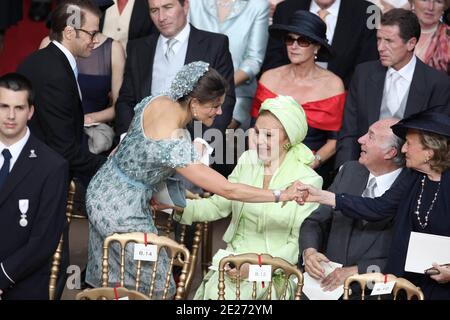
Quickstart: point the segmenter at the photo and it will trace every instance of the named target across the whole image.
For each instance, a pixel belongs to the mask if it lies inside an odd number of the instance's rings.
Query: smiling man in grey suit
[[[392,218],[386,219],[375,223],[347,218],[340,211],[336,211],[331,207],[322,205],[306,219],[301,226],[299,244],[304,259],[305,271],[313,278],[322,280],[323,290],[333,290],[344,283],[345,278],[353,274],[375,271],[383,272],[387,259],[388,251],[392,236]],[[373,198],[381,195],[400,179],[404,162],[404,155],[400,152],[403,141],[394,135],[390,127],[396,123],[399,119],[387,118],[376,122],[370,127],[367,133],[358,140],[362,150],[358,162],[352,161],[345,164],[339,172],[329,190],[338,193],[345,193]],[[330,261],[337,262],[343,264],[343,268],[338,268],[326,277],[320,263]]]

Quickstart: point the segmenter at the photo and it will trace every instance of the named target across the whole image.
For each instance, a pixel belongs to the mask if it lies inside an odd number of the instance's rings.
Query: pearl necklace
[[[438,183],[438,187],[436,193],[435,191],[434,197],[428,210],[426,213],[425,217],[425,221],[423,224],[421,221],[420,216],[419,214],[422,196],[424,190],[425,180],[425,176],[423,176],[421,183],[421,191],[419,197],[417,201],[417,205],[416,209],[414,213],[417,215],[417,219],[422,229],[426,228],[428,224],[428,219],[429,215],[432,210],[438,194],[440,189],[440,182]]]

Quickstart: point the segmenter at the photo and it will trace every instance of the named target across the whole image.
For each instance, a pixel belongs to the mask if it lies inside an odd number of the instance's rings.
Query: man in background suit
[[[301,226],[299,244],[303,257],[306,272],[315,279],[320,279],[324,290],[333,290],[342,284],[347,277],[355,273],[383,272],[387,259],[390,244],[392,237],[392,218],[377,222],[370,222],[348,218],[338,211],[329,206],[322,205],[306,219]],[[347,162],[339,172],[329,190],[333,192],[364,196],[373,198],[380,196],[401,178],[404,159],[401,149],[403,141],[394,135],[390,127],[396,123],[398,119],[389,118],[375,122],[369,129],[367,133],[358,140],[362,150],[359,160]],[[343,268],[338,268],[325,277],[323,268],[319,263],[331,261],[343,264]]]
[[[318,15],[324,20],[327,25],[327,35],[328,41],[331,45],[334,56],[326,63],[319,62],[319,65],[331,71],[340,77],[343,81],[346,88],[347,88],[356,65],[363,62],[378,59],[378,53],[376,49],[376,29],[368,27],[368,22],[374,21],[370,17],[373,12],[367,9],[373,4],[363,0],[286,0],[277,5],[273,18],[273,24],[287,24],[292,13],[298,10],[306,10]],[[265,60],[262,68],[262,72],[289,63],[285,44],[282,39],[271,36],[268,43]]]
[[[119,136],[127,131],[133,117],[135,105],[145,97],[163,92],[168,89],[171,82],[178,70],[185,64],[200,60],[207,62],[223,76],[228,81],[230,86],[224,103],[222,107],[222,115],[216,117],[212,126],[224,132],[231,119],[235,101],[232,58],[228,48],[228,38],[224,35],[198,30],[187,22],[187,17],[189,9],[189,0],[148,0],[150,11],[150,16],[159,32],[144,38],[130,41],[127,48],[127,58],[123,82],[116,105],[116,132]],[[168,52],[170,56],[169,62]]]
[[[33,136],[27,126],[27,121],[33,116],[33,95],[30,82],[20,74],[8,74],[0,77],[0,244],[0,299],[49,299],[49,281],[52,258],[57,246],[66,221],[65,213],[68,184],[68,163],[59,155]]]
[[[393,9],[382,15],[380,28],[377,32],[378,44],[378,50],[380,54],[380,60],[364,63],[358,66],[354,74],[346,100],[342,127],[338,135],[335,167],[338,167],[347,161],[357,159],[360,151],[356,139],[365,133],[370,125],[379,119],[390,117],[403,118],[431,107],[442,105],[446,106],[435,111],[450,114],[450,108],[446,107],[450,104],[450,78],[441,72],[437,71],[421,62],[414,54],[415,47],[420,35],[420,26],[415,14],[408,10],[402,9]]]
[[[158,31],[157,30],[149,16],[149,9],[147,0],[104,0],[103,2],[107,3],[114,2],[114,4],[106,10],[105,14],[100,21],[100,29],[102,33],[116,40],[121,42],[125,50],[127,46],[127,41],[145,37]]]
[[[81,100],[81,95],[77,81],[76,57],[86,57],[90,55],[96,41],[95,34],[98,30],[100,13],[97,7],[88,0],[70,0],[62,3],[52,12],[51,35],[52,42],[45,48],[32,54],[24,60],[18,68],[18,72],[30,79],[36,92],[35,103],[36,111],[30,123],[30,127],[33,134],[69,161],[71,177],[82,177],[85,181],[92,177],[100,166],[106,160],[104,156],[92,154],[81,146],[84,126],[84,118]]]

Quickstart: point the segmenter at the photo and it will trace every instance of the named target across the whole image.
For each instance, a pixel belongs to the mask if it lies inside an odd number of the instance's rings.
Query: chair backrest
[[[424,296],[422,290],[407,280],[403,278],[398,278],[394,275],[391,274],[385,275],[381,273],[368,273],[364,274],[357,274],[347,277],[344,283],[344,293],[343,300],[349,300],[350,294],[350,285],[354,282],[358,282],[361,288],[361,300],[365,300],[365,288],[373,286],[377,282],[387,282],[396,281],[393,289],[393,299],[397,301],[398,293],[403,290],[406,292],[407,298],[410,301],[415,295],[418,300],[424,300]],[[378,296],[378,300],[382,297]]]
[[[212,239],[210,229],[211,228],[208,222],[198,222],[194,224],[194,231],[192,237],[192,242],[191,246],[187,245],[188,240],[186,240],[192,236],[187,233],[191,232],[187,225],[178,224],[178,229],[179,233],[176,234],[174,224],[173,215],[168,213],[151,208],[153,219],[160,235],[166,236],[187,247],[192,247],[189,249],[190,253],[190,262],[185,283],[185,298],[189,294],[196,265],[199,254],[199,249],[201,248],[202,269],[204,274],[205,275],[208,270],[212,255]],[[198,195],[186,190],[186,199],[201,199],[201,197]],[[202,198],[207,198],[210,197],[210,193],[205,193]],[[175,261],[175,266],[182,267],[179,261]]]
[[[407,300],[412,300],[413,297],[417,297],[418,300],[424,300],[424,295],[421,289],[409,281],[403,278],[396,278],[396,283],[393,290],[394,296],[394,300],[397,300],[398,294],[399,292],[403,290],[405,291],[407,296]]]
[[[153,217],[156,222],[156,226],[160,235],[163,235],[174,240],[178,243],[185,246],[187,249],[188,226],[186,225],[179,224],[179,235],[175,234],[174,224],[172,216],[162,211],[152,210]],[[200,223],[195,223],[195,229],[192,239],[192,245],[189,251],[190,253],[189,269],[188,269],[185,283],[185,295],[187,296],[190,290],[197,260],[199,255],[199,250],[201,246],[203,251],[203,244],[202,240],[204,235],[204,223],[198,222]],[[178,260],[174,262],[174,266],[182,267],[182,263]]]
[[[62,234],[56,250],[53,256],[50,276],[49,285],[49,300],[54,300],[56,292],[56,285],[60,269],[61,260],[62,256],[63,242],[64,242]],[[70,183],[69,188],[66,207],[66,217],[69,225],[73,216],[74,203],[74,199],[76,191],[76,185],[73,179]]]
[[[137,291],[128,289],[123,287],[119,287],[115,288],[107,287],[106,288],[102,287],[103,288],[87,289],[77,294],[76,300],[117,300],[121,299],[126,300],[150,300],[149,297]]]
[[[231,263],[236,267],[239,276],[239,271],[242,265],[246,263],[253,264],[259,264],[260,261],[262,265],[272,265],[272,278],[275,272],[279,272],[281,271],[284,278],[284,282],[283,289],[280,296],[280,300],[286,299],[286,295],[289,288],[289,279],[293,276],[297,278],[297,284],[294,299],[296,300],[300,300],[303,286],[303,274],[296,266],[279,257],[273,257],[268,254],[264,254],[260,255],[255,253],[245,253],[247,254],[234,255],[230,255],[221,259],[219,263],[219,282],[218,284],[219,300],[225,300],[225,266],[227,263]],[[238,276],[236,280],[236,299],[240,301],[240,277]],[[256,290],[257,286],[257,282],[253,282],[252,299],[255,300],[257,294]],[[271,299],[273,283],[271,281],[268,287],[267,299]]]
[[[185,298],[185,291],[186,279],[190,264],[190,254],[186,247],[165,236],[160,236],[151,233],[147,233],[147,243],[157,246],[158,258],[159,260],[161,248],[165,249],[170,260],[170,263],[165,276],[165,282],[163,295],[162,299],[169,299],[167,295],[168,291],[173,267],[176,263],[182,266],[181,274],[177,286],[175,299],[178,300]],[[102,276],[102,287],[108,287],[109,279],[108,275],[109,265],[108,260],[110,243],[118,242],[120,246],[120,286],[124,286],[125,278],[125,250],[128,243],[135,243],[144,244],[145,238],[144,233],[138,232],[117,234],[110,235],[104,240],[103,249]],[[152,266],[148,297],[153,298],[158,261],[155,261]],[[139,291],[141,281],[142,261],[137,261],[135,290]]]

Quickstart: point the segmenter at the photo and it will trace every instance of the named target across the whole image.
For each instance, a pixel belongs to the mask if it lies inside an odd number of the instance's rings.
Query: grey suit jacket
[[[357,265],[359,274],[373,271],[373,266],[379,266],[379,272],[383,272],[386,263],[393,232],[392,228],[393,222],[392,217],[378,222],[370,222],[363,226],[361,222],[345,216],[340,212],[329,206],[322,205],[302,223],[299,240],[300,252],[308,248],[314,248],[323,253],[332,261],[340,263],[344,266],[350,266]],[[338,173],[333,183],[328,190],[337,193],[345,193],[360,196],[366,187],[369,175],[369,171],[357,161],[352,161],[346,163]],[[394,183],[398,183],[404,173],[404,169]]]

